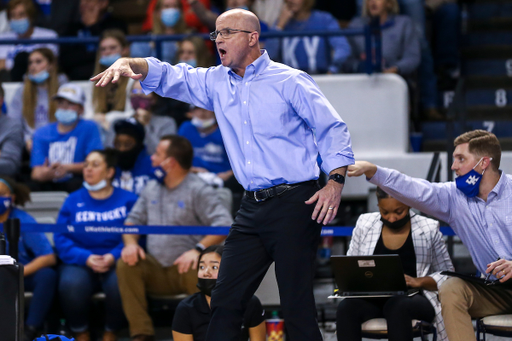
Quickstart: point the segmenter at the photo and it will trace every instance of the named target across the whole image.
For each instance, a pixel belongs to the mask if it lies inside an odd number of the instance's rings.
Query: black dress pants
[[[383,318],[387,319],[388,335],[390,341],[413,341],[412,320],[415,319],[431,322],[435,316],[435,310],[427,298],[419,294],[410,297],[404,295],[387,298],[351,299],[345,299],[340,302],[337,312],[337,337],[338,341],[360,341],[362,337],[361,324],[373,318]]]
[[[280,196],[271,198],[262,202],[258,202],[246,195],[243,199],[225,244],[219,275],[213,292],[211,301],[212,315],[206,341],[239,341],[243,315],[249,301],[257,289],[272,262],[274,261],[282,308],[286,328],[290,341],[318,341],[322,340],[318,326],[316,308],[313,293],[313,283],[316,253],[320,237],[321,225],[310,219],[315,206],[304,204],[320,187],[314,182],[308,182],[285,192]]]

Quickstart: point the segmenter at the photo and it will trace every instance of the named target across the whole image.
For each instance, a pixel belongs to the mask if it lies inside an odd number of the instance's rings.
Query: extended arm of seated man
[[[185,252],[179,257],[175,260],[174,265],[178,265],[178,270],[180,274],[188,272],[191,268],[193,269],[197,269],[197,265],[200,252],[194,248]],[[207,235],[198,243],[206,248],[213,245],[217,245],[223,242],[226,238],[226,236],[218,235]]]
[[[140,236],[135,234],[123,234],[122,238],[125,246],[123,248],[121,252],[121,258],[124,262],[130,266],[136,265],[140,256],[141,260],[146,258],[144,250],[138,243]],[[134,225],[133,223],[125,222],[125,225]]]

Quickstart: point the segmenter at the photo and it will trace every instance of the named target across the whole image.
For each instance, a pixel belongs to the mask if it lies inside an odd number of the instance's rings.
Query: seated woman
[[[158,0],[153,11],[153,21],[151,34],[155,35],[159,35],[163,34],[167,35],[182,34],[189,32],[190,30],[185,23],[182,8],[182,4],[180,0]],[[132,44],[130,53],[131,57],[142,57],[156,56],[155,46],[153,42],[137,42]],[[178,44],[174,41],[162,42],[162,51],[161,60],[166,62],[173,63],[178,49]]]
[[[420,45],[419,38],[415,32],[413,21],[408,16],[402,15],[398,15],[399,11],[397,0],[365,0],[363,6],[363,15],[352,20],[349,26],[351,28],[362,28],[369,22],[370,18],[378,17],[380,21],[382,29],[382,47],[383,69],[383,73],[395,73],[404,76],[413,74],[419,66],[421,58]],[[364,68],[365,52],[365,39],[361,36],[356,36],[349,38],[352,45],[352,57],[347,63],[348,71],[363,72]]]
[[[53,96],[57,93],[59,86],[67,82],[66,75],[57,75],[57,58],[49,48],[39,48],[32,51],[29,56],[28,63],[27,76],[14,95],[8,110],[8,116],[13,118],[22,122],[24,129],[24,138],[27,151],[31,152],[32,146],[32,136],[35,130],[39,128],[55,121],[56,102],[51,100]]]
[[[379,212],[363,214],[359,218],[355,227],[347,255],[399,254],[404,270],[406,283],[409,287],[421,289],[422,293],[411,296],[396,296],[389,298],[381,298],[358,299],[351,298],[342,300],[338,307],[337,316],[337,330],[338,340],[354,341],[361,340],[361,323],[374,318],[384,317],[387,321],[389,341],[413,341],[412,325],[411,320],[416,319],[429,321],[434,321],[437,329],[438,340],[446,341],[447,337],[441,313],[441,306],[437,296],[438,287],[446,280],[446,276],[441,275],[440,271],[450,271],[454,269],[441,234],[439,230],[439,222],[413,213],[409,207],[390,196],[381,189],[377,187],[377,193]]]
[[[36,48],[45,47],[51,49],[54,54],[58,56],[58,46],[54,44],[38,44],[36,39],[55,38],[59,37],[55,31],[35,26],[37,12],[32,0],[10,0],[8,6],[7,10],[11,31],[0,34],[0,40],[15,39],[34,39],[34,45],[0,45],[0,69],[7,69],[10,73],[10,81],[22,81],[24,75],[27,68],[27,61],[28,53]]]
[[[38,330],[42,329],[46,316],[52,305],[57,283],[57,275],[55,271],[52,267],[56,264],[56,258],[52,248],[45,234],[43,233],[25,233],[21,232],[19,241],[18,252],[19,262],[24,265],[24,283],[25,291],[32,291],[33,295],[29,307],[25,322],[25,340],[33,340],[36,336]],[[0,176],[0,224],[5,223],[7,219],[16,218],[20,220],[21,224],[28,223],[36,223],[35,218],[15,206],[23,206],[26,202],[30,201],[30,190],[24,185],[17,183],[10,178],[4,176]]]
[[[116,261],[120,256],[123,245],[121,234],[113,233],[67,234],[57,233],[54,236],[55,245],[58,255],[63,264],[59,268],[60,277],[58,287],[58,291],[63,312],[72,332],[76,333],[76,339],[82,341],[89,341],[89,309],[91,301],[91,297],[95,292],[102,291],[106,294],[105,307],[105,332],[103,336],[103,341],[117,340],[115,332],[122,328],[125,320],[118,288],[115,266]],[[85,224],[92,226],[122,225],[129,212],[137,200],[137,196],[130,192],[112,186],[111,181],[115,174],[116,158],[116,152],[112,150],[97,150],[91,152],[86,158],[83,171],[84,187],[73,193],[67,198],[62,207],[57,220],[57,224]]]
[[[292,37],[281,39],[270,39],[266,41],[266,49],[271,59],[280,61],[292,67],[297,68],[312,74],[338,73],[351,52],[350,46],[346,38],[342,36],[322,37],[314,36],[312,37]],[[340,27],[337,21],[330,13],[316,10],[314,10],[315,0],[286,0],[274,29],[281,31],[298,32],[300,31],[305,32],[315,30],[322,30],[339,31]]]
[[[201,291],[190,296],[179,303],[175,313],[172,325],[173,341],[201,341],[205,340],[206,334],[210,321],[210,312],[211,292],[215,286],[221,261],[224,246],[214,245],[203,250],[199,256],[198,263],[198,282],[197,286]],[[243,318],[242,333],[240,340],[262,341],[266,340],[266,332],[264,315],[264,311],[258,298],[254,295],[249,302]]]
[[[111,83],[105,87],[93,87],[92,94],[92,102],[95,114],[93,119],[97,122],[107,131],[113,121],[122,118],[128,118],[131,114],[132,110],[128,95],[130,86],[129,83],[129,78],[124,78],[115,83]],[[104,31],[100,39],[94,74],[103,72],[119,58],[129,56],[129,44],[123,32],[117,29],[110,29]]]

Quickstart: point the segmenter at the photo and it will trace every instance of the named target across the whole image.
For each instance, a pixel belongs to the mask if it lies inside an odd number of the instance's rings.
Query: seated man
[[[220,130],[216,121],[214,112],[199,107],[191,106],[191,110],[192,120],[183,123],[178,132],[178,134],[188,139],[191,143],[194,149],[194,154],[192,171],[199,174],[207,183],[217,184],[213,181],[208,181],[212,177],[202,177],[201,175],[209,173],[213,173],[219,182],[217,185],[222,185],[233,177],[233,172],[225,149]]]
[[[0,175],[15,176],[20,168],[23,145],[23,129],[21,123],[16,121],[15,120],[0,113]],[[2,86],[0,84],[0,107],[3,105],[4,93]]]
[[[118,152],[118,164],[116,168],[116,172],[112,183],[114,187],[120,187],[128,191],[133,192],[138,195],[143,190],[153,173],[153,169],[151,165],[151,160],[143,143],[145,135],[144,127],[134,118],[117,121],[114,125],[115,136],[114,141],[114,147]]]
[[[151,320],[147,312],[146,294],[174,295],[184,293],[191,294],[197,292],[197,263],[200,252],[207,247],[221,243],[225,237],[212,235],[201,236],[195,235],[147,235],[147,255],[139,245],[137,235],[123,235],[124,245],[117,267],[118,281],[125,314],[129,322],[131,335],[136,341],[153,340],[154,330]],[[142,192],[138,200],[125,221],[127,225],[229,226],[232,222],[231,215],[219,200],[214,190],[190,171],[193,155],[193,148],[184,137],[170,135],[162,138],[151,158],[156,171],[157,181],[150,181]]]
[[[364,174],[368,180],[405,204],[448,223],[457,234],[468,249],[477,268],[483,274],[489,274],[489,280],[497,280],[501,283],[507,282],[512,276],[512,237],[510,233],[510,218],[512,203],[512,178],[499,169],[501,157],[500,143],[494,134],[480,129],[462,134],[455,139],[454,161],[451,168],[458,174],[455,182],[445,183],[431,183],[421,179],[412,178],[397,171],[380,167],[362,160],[349,168],[348,176],[359,176]],[[495,285],[491,286],[465,281],[456,277],[451,277],[440,286],[439,293],[448,339],[452,341],[467,341],[476,340],[471,318],[512,312],[512,290],[510,286]]]
[[[32,178],[35,182],[31,186],[33,190],[60,190],[72,192],[80,188],[83,181],[82,177],[83,163],[86,157],[92,150],[103,149],[98,128],[95,122],[80,119],[84,111],[85,97],[83,91],[79,86],[72,84],[63,84],[53,98],[57,103],[57,109],[55,115],[57,122],[46,125],[36,130],[33,136],[33,147],[31,155]]]

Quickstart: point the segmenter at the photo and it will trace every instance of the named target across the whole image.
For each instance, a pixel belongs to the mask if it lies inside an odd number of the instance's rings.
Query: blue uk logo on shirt
[[[178,207],[184,209],[185,208],[185,204],[184,201],[178,201]]]

